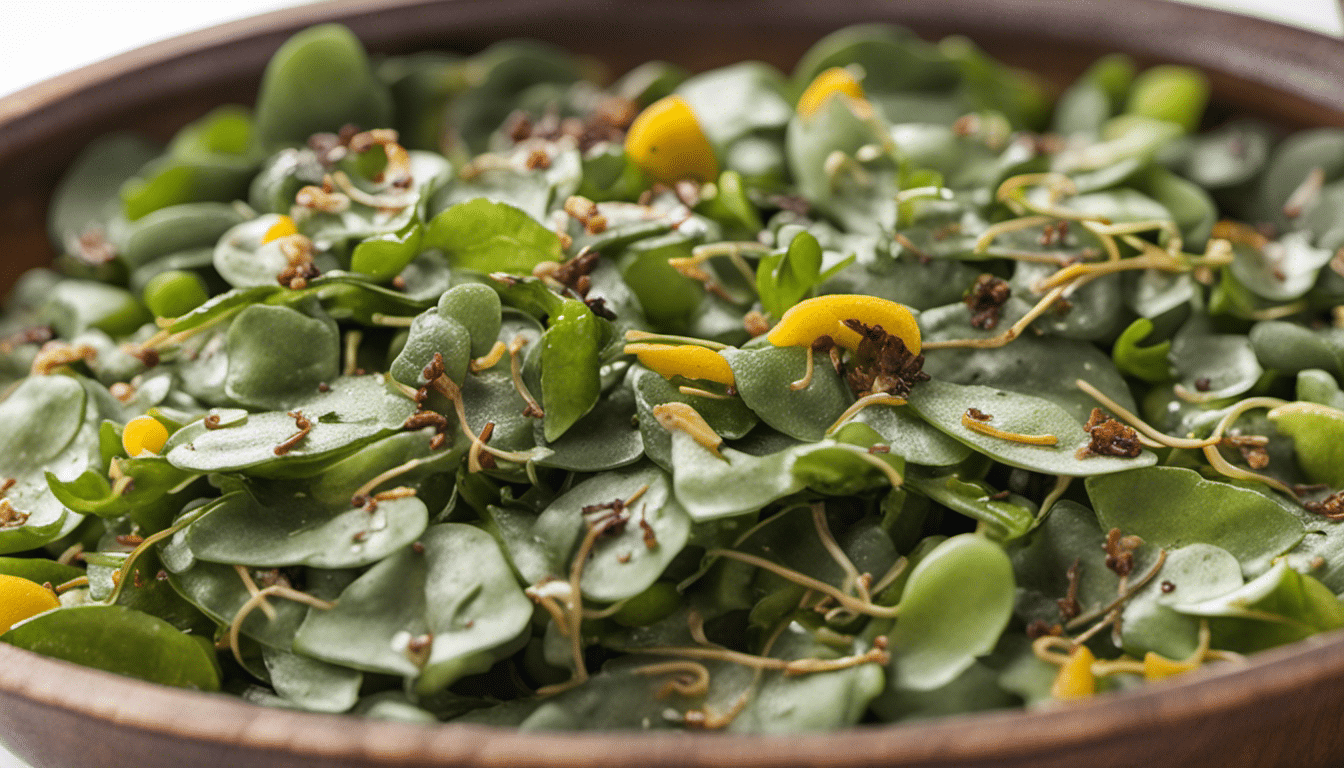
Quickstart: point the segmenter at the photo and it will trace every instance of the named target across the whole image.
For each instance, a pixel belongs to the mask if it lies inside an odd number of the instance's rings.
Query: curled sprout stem
[[[62,583],[53,587],[53,592],[60,595],[69,590],[89,586],[89,580],[87,576],[81,576]]]
[[[528,406],[523,413],[532,415],[536,418],[541,418],[544,414],[543,409],[530,392],[522,376],[522,357],[520,353],[522,349],[529,342],[524,334],[518,333],[510,342],[507,348],[510,358],[510,374],[515,389]]]
[[[266,598],[272,595],[323,610],[334,608],[336,603],[327,601],[283,585],[275,584],[262,589],[248,599],[238,610],[229,625],[227,637],[229,647],[240,666],[246,666],[241,654],[239,642],[239,634],[243,623],[253,610],[266,603]]]
[[[975,242],[973,252],[978,255],[985,254],[994,240],[1003,235],[1052,223],[1055,219],[1049,216],[1035,215],[1011,219],[988,226]]]
[[[472,441],[474,447],[479,445],[479,450],[501,459],[519,464],[525,464],[531,461],[535,455],[534,451],[517,452],[505,451],[494,448],[483,442],[479,436],[472,431],[468,423],[460,388],[450,379],[445,375],[441,375],[429,384],[453,403],[461,430],[468,439]]]
[[[1219,443],[1222,437],[1202,439],[1172,437],[1159,431],[1106,395],[1094,386],[1082,379],[1076,379],[1075,385],[1120,419],[1139,432],[1161,446],[1184,449],[1199,449]]]
[[[789,660],[751,654],[720,647],[680,646],[654,646],[628,649],[633,653],[674,656],[685,658],[723,661],[761,670],[781,670],[787,675],[799,675],[838,670],[869,663],[885,664],[891,659],[886,649],[885,637],[878,641],[866,652],[834,659],[823,659],[809,658]]]
[[[1158,558],[1152,568],[1109,603],[1102,607],[1075,617],[1065,625],[1065,629],[1074,629],[1105,616],[1123,605],[1156,576],[1164,565],[1168,554],[1165,549],[1161,549],[1158,554]]]
[[[247,568],[243,565],[235,564],[232,566],[239,576],[244,586],[250,597],[256,597],[260,591]],[[274,607],[267,601],[262,599],[258,605],[269,620],[273,620],[277,617]]]
[[[112,605],[116,603],[137,559],[150,547],[184,529],[202,515],[209,506],[202,506],[185,515],[169,527],[148,536],[128,554],[121,567],[113,575],[113,588],[107,597],[103,600],[104,604]]]
[[[1064,293],[1068,286],[1063,285],[1053,288],[1043,296],[1033,308],[1005,331],[999,335],[987,338],[924,342],[922,346],[923,350],[929,350],[951,348],[996,348],[1004,346],[1017,338],[1033,322],[1045,313]]]
[[[1052,508],[1063,496],[1075,478],[1069,475],[1058,475],[1054,486],[1042,501],[1037,514],[1037,524],[1043,521],[1049,513]]]
[[[372,313],[370,317],[372,324],[385,327],[402,328],[407,328],[411,327],[415,318],[411,316],[390,315],[381,313]]]
[[[384,471],[371,478],[359,487],[352,496],[353,498],[366,497],[372,494],[375,488],[387,481],[405,474],[425,463],[424,459],[416,458],[407,461],[402,464]]]
[[[723,393],[718,393],[703,389],[684,385],[679,385],[677,390],[682,394],[716,400],[731,400],[735,396]]]
[[[761,243],[753,241],[741,241],[706,244],[697,246],[692,250],[692,258],[699,264],[716,256],[726,256],[745,279],[748,284],[754,287],[756,279],[754,272],[743,257],[744,253],[759,256],[763,256],[769,253],[769,248]]]
[[[496,341],[488,353],[470,361],[469,366],[469,370],[474,373],[489,369],[496,365],[508,351],[508,346],[501,341]]]
[[[840,546],[830,530],[823,502],[818,501],[811,504],[812,519],[819,539],[828,553],[846,575],[841,590],[847,593],[854,590],[859,598],[865,602],[871,603],[871,596],[868,591],[866,582],[852,561]]]
[[[878,392],[860,398],[850,405],[831,426],[824,432],[828,436],[839,430],[844,424],[853,418],[865,408],[875,405],[902,406],[908,403],[906,399],[883,392]]]
[[[665,699],[674,694],[687,697],[705,696],[709,691],[711,677],[707,668],[702,664],[691,661],[670,661],[645,665],[631,670],[636,674],[653,677],[663,675],[673,675],[671,679],[664,683],[655,695],[659,699]]]
[[[814,360],[815,354],[812,346],[806,347],[806,363],[805,372],[803,377],[790,383],[788,388],[792,391],[799,391],[807,388],[812,382],[814,371]]]
[[[969,430],[993,437],[1019,443],[1043,446],[1055,446],[1058,442],[1058,437],[1054,435],[1030,435],[1006,431],[992,426],[987,423],[971,418],[968,411],[962,415],[961,422],[962,426]]]
[[[859,600],[829,584],[794,570],[757,556],[726,549],[712,549],[705,554],[709,557],[725,557],[764,569],[795,583],[833,598],[836,602],[855,613],[882,618],[895,618],[899,612],[899,606],[883,606],[874,604],[869,601]]]
[[[344,366],[341,374],[345,376],[353,376],[358,368],[357,354],[359,346],[363,338],[363,333],[359,330],[349,330],[344,337]]]

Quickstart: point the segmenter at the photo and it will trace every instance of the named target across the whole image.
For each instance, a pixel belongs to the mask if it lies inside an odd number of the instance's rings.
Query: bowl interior
[[[349,24],[374,52],[397,53],[432,48],[473,51],[505,37],[534,36],[597,57],[615,74],[653,57],[700,69],[756,57],[787,69],[822,34],[848,24],[878,20],[904,24],[930,38],[966,33],[1000,59],[1034,70],[1061,87],[1101,53],[1126,50],[1144,62],[1172,61],[1200,66],[1211,73],[1217,104],[1211,120],[1249,112],[1290,127],[1344,124],[1344,44],[1311,33],[1155,0],[1080,3],[1073,0],[831,0],[681,0],[675,4],[650,0],[347,0],[292,9],[178,38],[54,79],[0,101],[0,280],[7,284],[25,268],[47,263],[53,255],[46,236],[45,207],[60,173],[84,143],[109,130],[133,130],[164,140],[182,125],[224,101],[250,103],[268,57],[287,36],[310,24],[334,20]],[[532,735],[459,727],[433,729],[261,709],[230,699],[164,689],[0,647],[0,725],[19,753],[39,766],[114,764],[145,766],[192,765],[587,765],[599,755],[608,766],[671,765],[1129,766],[1141,764],[1320,765],[1344,757],[1344,732],[1338,716],[1344,701],[1344,638],[1337,635],[1264,655],[1248,665],[1049,713],[1002,713],[795,739]]]

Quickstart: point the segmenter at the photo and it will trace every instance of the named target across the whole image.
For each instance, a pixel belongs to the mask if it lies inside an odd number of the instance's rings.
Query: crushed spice
[[[1078,451],[1077,455],[1080,459],[1095,455],[1100,455],[1133,458],[1142,454],[1143,446],[1135,430],[1122,422],[1109,417],[1099,408],[1093,408],[1088,421],[1084,426],[1084,430],[1090,435],[1090,442]]]
[[[972,310],[971,325],[984,330],[993,330],[1000,323],[1003,308],[1011,296],[1011,290],[1007,281],[987,273],[981,274],[963,301]]]
[[[1321,500],[1304,502],[1303,506],[1309,511],[1332,520],[1344,520],[1344,491],[1338,491]]]
[[[1132,572],[1134,565],[1134,552],[1144,542],[1137,536],[1122,536],[1120,528],[1112,528],[1108,533],[1103,549],[1106,553],[1105,566],[1123,578]]]
[[[912,355],[903,340],[886,332],[881,326],[869,326],[857,320],[847,318],[843,323],[862,337],[856,349],[854,358],[846,373],[846,380],[856,397],[882,392],[899,397],[907,397],[914,386],[931,378],[922,370],[924,355]]]

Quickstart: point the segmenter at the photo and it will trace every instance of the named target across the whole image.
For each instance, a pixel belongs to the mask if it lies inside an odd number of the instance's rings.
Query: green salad
[[[323,25],[295,35],[270,60],[255,107],[223,106],[179,130],[165,148],[124,133],[94,141],[67,172],[49,208],[56,263],[20,277],[0,322],[0,642],[163,684],[232,693],[256,704],[422,722],[471,722],[529,729],[698,729],[790,733],[1075,699],[1186,673],[1344,626],[1344,129],[1285,133],[1254,120],[1206,118],[1207,80],[1193,69],[1105,56],[1054,99],[1034,76],[998,64],[961,36],[930,44],[897,27],[872,25],[839,30],[816,43],[789,75],[757,61],[694,74],[654,61],[609,82],[595,63],[535,41],[504,41],[470,56],[436,53],[371,59],[347,28]]]

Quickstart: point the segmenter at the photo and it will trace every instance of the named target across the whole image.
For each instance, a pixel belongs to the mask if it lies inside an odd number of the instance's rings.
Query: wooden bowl
[[[754,56],[787,68],[820,35],[846,24],[875,20],[905,24],[930,37],[964,32],[999,57],[1065,83],[1101,52],[1126,51],[1145,61],[1171,61],[1198,66],[1211,73],[1220,110],[1257,114],[1290,126],[1344,124],[1344,42],[1256,20],[1154,0],[675,0],[343,0],[282,11],[169,40],[59,77],[0,100],[0,249],[7,278],[52,258],[45,232],[45,207],[60,172],[85,142],[113,128],[138,130],[161,139],[219,102],[251,100],[268,56],[292,33],[311,24],[336,20],[348,25],[376,52],[402,52],[433,47],[471,50],[507,36],[537,36],[601,58],[617,71],[654,57],[700,69]],[[162,687],[60,662],[0,644],[0,732],[15,752],[39,768],[75,766],[268,766],[273,768],[383,766],[592,766],[822,766],[1088,768],[1147,766],[1344,766],[1344,634],[1335,633],[1139,690],[1041,711],[1005,711],[826,734],[774,737],[671,733],[531,734],[473,726],[420,726],[262,708],[234,698]]]

